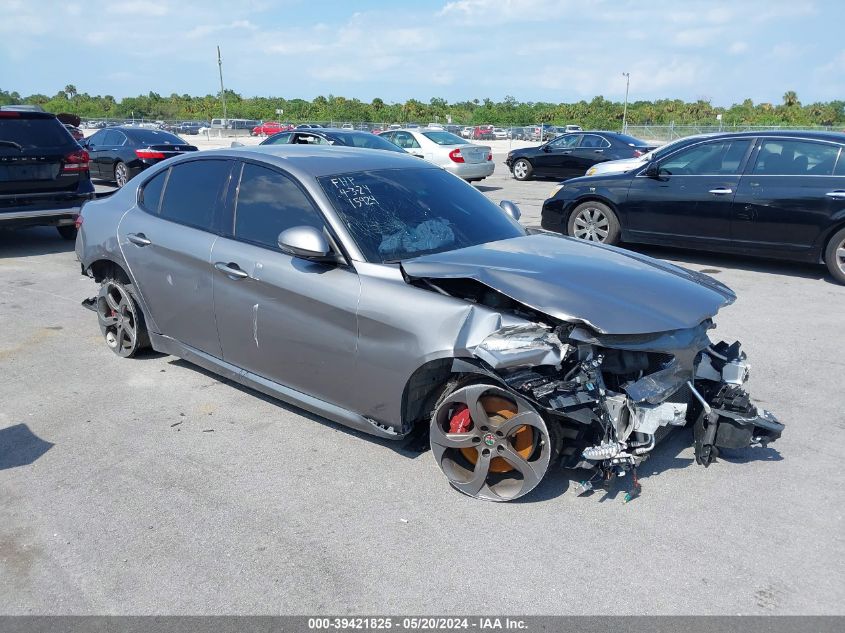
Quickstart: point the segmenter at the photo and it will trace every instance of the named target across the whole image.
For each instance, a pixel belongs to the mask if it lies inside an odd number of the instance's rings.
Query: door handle
[[[243,271],[236,263],[230,262],[229,263],[223,262],[216,262],[213,266],[231,278],[236,280],[245,278],[249,276],[247,272]]]
[[[826,196],[835,199],[839,200],[840,199],[845,199],[845,190],[836,190],[826,193]]]
[[[567,155],[572,153],[572,151],[570,150],[565,150],[560,153]]]
[[[733,193],[731,188],[724,187],[720,187],[709,190],[709,193],[716,195],[725,195]]]
[[[599,149],[595,150],[595,153],[602,153],[605,151],[602,149]]]
[[[127,235],[127,239],[134,244],[140,247],[148,246],[152,243],[151,240],[147,239],[143,233],[134,234],[136,233],[131,233]]]

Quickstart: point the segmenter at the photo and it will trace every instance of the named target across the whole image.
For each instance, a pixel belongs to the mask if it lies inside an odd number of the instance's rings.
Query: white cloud
[[[105,12],[114,15],[128,15],[146,17],[158,17],[166,15],[171,12],[170,5],[162,0],[152,1],[133,0],[124,2],[108,3],[105,8]]]
[[[729,53],[733,55],[738,55],[747,51],[748,49],[748,44],[743,41],[737,41],[732,44],[728,49]]]

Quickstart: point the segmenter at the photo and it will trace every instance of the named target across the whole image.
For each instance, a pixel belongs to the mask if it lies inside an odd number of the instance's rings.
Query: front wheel
[[[614,212],[605,204],[594,201],[588,201],[577,206],[570,216],[567,226],[568,235],[584,240],[607,244],[615,244],[619,241],[620,231],[619,222]]]
[[[117,186],[122,188],[128,182],[129,178],[129,172],[128,168],[124,162],[118,162],[114,168],[114,181],[116,182]]]
[[[493,501],[510,501],[526,495],[540,483],[559,452],[559,433],[549,427],[536,409],[527,401],[494,384],[478,383],[455,383],[447,387],[435,406],[430,425],[430,441],[432,452],[440,468],[454,488],[471,497]]]
[[[824,259],[829,271],[835,280],[841,284],[845,284],[845,228],[834,234],[831,238],[825,251]]]
[[[113,279],[107,279],[101,286],[97,300],[97,311],[99,324],[107,345],[114,353],[121,357],[126,358],[132,357],[140,350],[148,346],[149,341],[142,312],[125,284]]]
[[[533,169],[531,163],[525,159],[518,159],[513,165],[512,171],[514,178],[520,181],[530,180]]]

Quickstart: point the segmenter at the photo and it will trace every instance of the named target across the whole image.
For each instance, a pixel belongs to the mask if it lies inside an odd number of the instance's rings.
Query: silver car
[[[491,146],[473,144],[450,132],[419,128],[388,131],[380,135],[402,148],[411,155],[427,160],[470,182],[479,181],[493,174],[495,169]]]
[[[749,366],[739,344],[711,343],[708,337],[716,312],[736,298],[728,288],[709,277],[624,250],[523,229],[514,204],[494,205],[474,188],[433,165],[410,156],[376,150],[302,145],[251,147],[196,153],[158,163],[111,196],[84,205],[76,248],[82,271],[99,283],[99,294],[84,302],[95,311],[107,347],[124,358],[148,348],[183,358],[222,376],[358,430],[392,440],[428,438],[433,457],[452,486],[471,497],[500,501],[515,499],[534,489],[554,463],[592,470],[582,489],[629,473],[630,496],[638,494],[636,468],[672,428],[693,425],[696,461],[708,466],[722,449],[764,444],[779,437],[783,426],[769,413],[755,408],[743,388]]]

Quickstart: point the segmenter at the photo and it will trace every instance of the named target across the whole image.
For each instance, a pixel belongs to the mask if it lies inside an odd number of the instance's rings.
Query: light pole
[[[630,72],[623,72],[622,75],[626,77],[626,87],[624,104],[623,113],[623,127],[622,132],[625,133],[627,128],[626,115],[627,117],[627,107],[629,88],[630,76]]]

